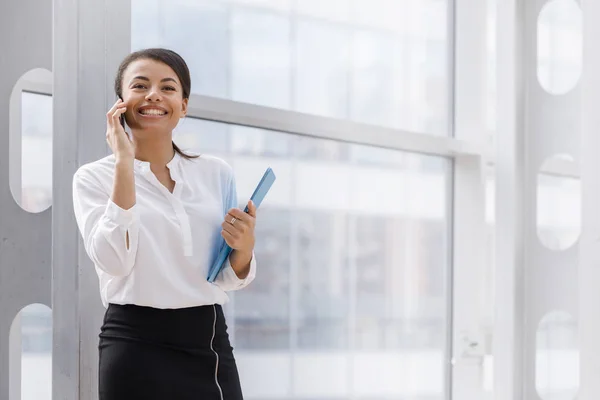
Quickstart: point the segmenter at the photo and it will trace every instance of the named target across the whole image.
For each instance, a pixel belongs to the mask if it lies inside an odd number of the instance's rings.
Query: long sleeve
[[[250,266],[250,271],[245,279],[240,279],[232,268],[229,256],[225,262],[225,265],[221,272],[216,277],[215,282],[223,291],[232,291],[241,289],[247,286],[255,279],[256,273],[256,258],[253,251]],[[232,169],[227,180],[224,202],[225,205],[224,214],[225,215],[229,209],[238,207],[237,200],[237,194],[235,180]]]
[[[136,205],[126,211],[114,203],[98,181],[85,170],[81,168],[75,175],[73,181],[73,197],[74,211],[79,230],[82,235],[85,249],[89,257],[99,269],[112,276],[126,276],[130,274],[133,268],[137,252],[139,232],[139,218]]]

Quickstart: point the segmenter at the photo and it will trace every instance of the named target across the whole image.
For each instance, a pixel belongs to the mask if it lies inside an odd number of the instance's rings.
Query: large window
[[[438,400],[446,398],[447,386],[448,327],[449,225],[451,159],[410,153],[367,146],[369,133],[352,132],[352,143],[279,132],[268,126],[249,127],[199,119],[193,113],[176,128],[175,141],[182,147],[219,156],[233,165],[236,175],[240,205],[244,205],[265,169],[270,165],[279,177],[258,213],[256,254],[259,266],[256,280],[246,289],[233,293],[226,312],[246,399],[325,399],[338,398]],[[179,52],[190,65],[193,93],[287,111],[301,123],[314,115],[426,134],[449,135],[448,113],[447,0],[333,0],[329,1],[253,0],[132,0],[132,49],[163,46]],[[270,109],[260,108],[267,120]]]
[[[447,135],[448,84],[447,41],[447,0],[374,1],[370,0],[302,1],[194,0],[132,0],[133,50],[154,46],[165,46],[178,51],[191,67],[193,93],[225,98],[267,106],[432,134]]]
[[[227,313],[233,317],[229,323],[246,397],[250,399],[283,398],[389,398],[444,399],[444,380],[447,295],[445,288],[448,268],[448,185],[449,161],[443,158],[419,155],[187,118],[178,129],[176,136],[179,146],[220,155],[235,168],[240,205],[244,205],[267,165],[274,169],[279,177],[258,213],[256,254],[259,265],[258,277],[250,286],[234,294]],[[405,375],[411,379],[399,379],[398,374]]]

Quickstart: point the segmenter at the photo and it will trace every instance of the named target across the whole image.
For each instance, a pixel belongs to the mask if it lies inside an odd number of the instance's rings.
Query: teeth
[[[141,114],[150,115],[163,115],[167,113],[165,112],[160,110],[156,110],[148,109],[150,110],[146,110],[140,111]]]

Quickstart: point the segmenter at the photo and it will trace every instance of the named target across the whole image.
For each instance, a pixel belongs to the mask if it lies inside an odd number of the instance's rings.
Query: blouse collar
[[[177,166],[180,161],[181,157],[179,153],[175,151],[174,153],[175,153],[173,157],[166,165],[170,170],[174,170],[172,169]],[[150,169],[150,162],[146,161],[143,161],[136,159],[134,161],[134,166],[139,169],[145,171],[151,170]]]

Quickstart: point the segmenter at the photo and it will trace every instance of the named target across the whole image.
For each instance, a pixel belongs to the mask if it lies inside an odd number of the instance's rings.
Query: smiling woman
[[[247,214],[238,209],[235,179],[232,167],[214,155],[186,155],[172,142],[173,130],[186,114],[191,84],[187,64],[177,53],[164,49],[149,49],[132,53],[120,64],[115,81],[115,91],[119,99],[107,113],[107,141],[114,154],[80,167],[73,178],[73,202],[76,219],[88,255],[95,265],[99,279],[103,304],[107,308],[101,330],[99,346],[99,399],[165,398],[192,399],[201,398],[242,399],[237,368],[230,343],[222,307],[228,300],[227,291],[238,290],[248,285],[255,277],[254,236],[256,209],[250,201]],[[224,242],[234,249],[214,283],[207,282],[208,270]],[[129,135],[120,119],[125,120],[130,130]]]
[[[190,73],[186,63],[177,53],[169,50],[152,48],[138,51],[131,54],[123,60],[116,75],[114,85],[115,93],[127,106],[127,110],[124,115],[124,119],[132,130],[134,140],[143,140],[142,132],[148,132],[148,128],[154,126],[160,130],[171,132],[178,123],[179,119],[185,117],[191,89],[191,82]],[[173,141],[172,146],[175,151],[185,158],[193,158],[197,156],[185,154]],[[158,124],[148,126],[146,122]]]

